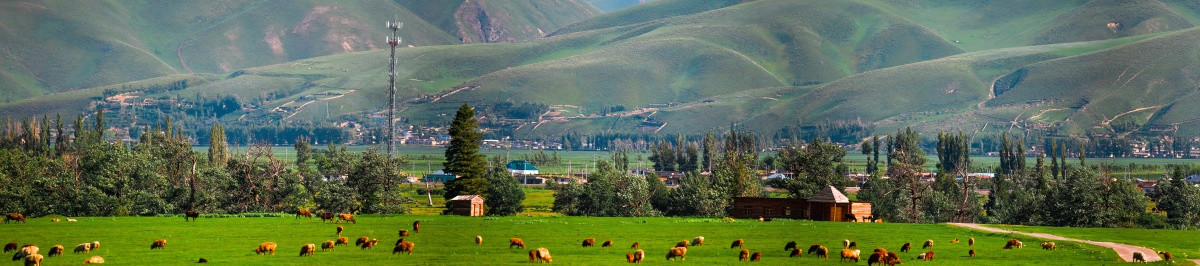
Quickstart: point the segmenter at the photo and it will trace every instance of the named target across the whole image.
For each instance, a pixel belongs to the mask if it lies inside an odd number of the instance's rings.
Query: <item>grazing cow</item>
[[[637,249],[639,248],[639,244],[638,242],[634,242],[631,246],[630,248],[633,249]]]
[[[671,260],[675,258],[679,258],[679,260],[684,260],[687,252],[687,248],[685,247],[675,247],[671,249],[670,249],[667,255],[666,256],[666,260]]]
[[[185,221],[188,221],[189,219],[192,221],[196,221],[200,214],[200,212],[189,209],[190,210],[185,211]]]
[[[645,256],[645,254],[643,250],[639,249],[638,250],[634,252],[634,263],[641,263]]]
[[[354,245],[358,246],[362,245],[362,244],[367,242],[371,239],[370,238],[366,236],[362,236],[356,240],[356,244]]]
[[[54,245],[49,249],[48,256],[52,257],[56,256],[60,256],[64,254],[65,250],[64,246],[60,245]]]
[[[91,249],[92,249],[91,244],[92,243],[84,243],[77,245],[74,249],[74,253],[90,253]]]
[[[25,257],[24,258],[24,265],[27,266],[40,266],[44,258],[42,255],[38,254],[31,254]]]
[[[844,239],[843,242],[843,247],[845,248],[849,248],[849,246],[851,242],[850,240],[846,239]]]
[[[848,222],[857,222],[858,220],[856,216],[852,214],[844,214],[842,219]]]
[[[886,254],[882,254],[877,252],[876,253],[872,253],[868,258],[868,265],[870,266],[878,263],[879,264],[885,264],[885,261],[887,258]]]
[[[1010,240],[1006,242],[1006,244],[1003,249],[1023,248],[1023,244],[1020,240],[1014,239],[1010,239]]]
[[[310,243],[308,244],[303,245],[300,251],[300,256],[310,255],[310,256],[315,254],[316,247],[315,244]]]
[[[344,227],[339,225],[336,229],[336,235],[339,237],[341,237],[343,230],[344,232]]]
[[[892,266],[896,264],[901,264],[902,262],[897,254],[893,252],[888,252],[887,255],[889,259],[888,264]]]
[[[335,220],[336,215],[334,213],[324,212],[319,214],[318,213],[318,217],[322,219],[322,222],[331,221],[329,222],[334,222]]]
[[[843,249],[841,252],[841,256],[840,261],[851,260],[852,260],[857,263],[859,260],[860,254],[860,250]]]
[[[52,218],[51,221],[54,222],[60,222],[62,221],[58,218]]]
[[[807,253],[810,254],[812,254],[816,252],[818,250],[822,248],[823,248],[823,246],[818,244],[814,244],[816,245],[812,245],[807,249]]]
[[[399,238],[401,239],[398,239],[394,246],[399,246],[403,243],[405,242],[404,238]]]
[[[907,242],[901,247],[900,251],[903,252],[908,252],[911,248],[911,242]]]
[[[98,248],[100,244],[98,241],[94,241],[90,243],[90,249],[94,250],[98,249]]]
[[[828,249],[824,247],[820,247],[817,251],[816,254],[818,258],[828,259]]]
[[[922,249],[928,249],[932,250],[934,244],[933,240],[930,239],[926,241],[925,242],[922,247]]]
[[[510,249],[515,246],[525,249],[527,247],[526,246],[522,239],[518,238],[510,238]]]
[[[626,259],[628,263],[633,263],[634,261],[633,253],[626,253]]]
[[[702,246],[704,242],[705,238],[702,236],[698,236],[694,238],[691,243],[691,246]]]
[[[312,212],[306,209],[298,209],[296,213],[296,217],[297,219],[302,216],[306,217],[310,219],[312,218]]]
[[[477,235],[475,238],[475,242],[477,245],[481,245],[483,238],[482,240],[482,236]]]
[[[18,213],[7,213],[4,221],[5,223],[9,223],[10,221],[15,222],[27,223],[26,219],[22,214]]]
[[[785,251],[790,250],[795,250],[799,248],[797,248],[797,244],[795,241],[791,241],[787,243],[786,242],[784,249]]]
[[[934,257],[934,252],[932,251],[930,251],[923,254],[923,259],[926,261],[933,261]]]
[[[353,214],[347,213],[340,213],[342,214],[338,214],[338,219],[337,223],[339,223],[343,221],[351,222],[356,224],[357,223],[355,219],[354,218]]]
[[[410,235],[408,231],[406,230],[399,230],[398,234],[399,234],[400,237],[406,237]]]
[[[199,263],[208,263],[208,260],[204,258],[198,258],[200,259],[196,262]]]
[[[277,244],[273,242],[265,242],[261,244],[255,249],[255,250],[256,255],[259,255],[267,253],[274,255],[275,250],[277,246]]]
[[[538,255],[541,262],[549,263],[552,262],[552,258],[548,250],[549,249],[543,248],[545,247],[541,247],[537,249],[537,255]]]
[[[968,239],[968,243],[969,247],[972,247],[974,245],[975,241],[973,237],[972,237]]]
[[[761,252],[756,252],[750,255],[750,261],[756,262],[761,260],[762,254]]]
[[[418,221],[413,221],[413,233],[419,233],[420,223],[419,219]]]
[[[332,250],[335,246],[335,241],[326,241],[322,243],[321,248],[322,252]]]
[[[689,246],[689,243],[691,243],[687,240],[683,240],[678,243],[677,243],[675,247],[685,247]]]
[[[1171,253],[1163,251],[1161,251],[1157,253],[1160,255],[1161,255],[1162,259],[1167,262],[1169,262],[1171,261],[1173,256],[1172,257]]]
[[[346,237],[338,237],[335,242],[335,246],[342,245],[348,245],[348,238]]]
[[[1057,245],[1053,242],[1042,242],[1041,245],[1044,250],[1054,250],[1056,246]]]
[[[887,253],[886,249],[882,248],[877,248],[873,250],[873,253],[880,253],[885,254]]]
[[[31,245],[24,245],[16,252],[12,258],[13,261],[17,261],[22,259],[29,255],[34,254],[38,254],[40,249],[35,245],[29,244]]]
[[[743,247],[744,241],[743,239],[735,239],[731,244],[730,249]]]
[[[154,241],[151,246],[150,249],[161,249],[165,248],[166,242],[167,241],[163,239],[159,239]]]
[[[529,259],[530,263],[532,263],[540,261],[540,256],[538,255],[538,251],[535,249],[530,249],[528,252]]]
[[[602,247],[611,247],[613,244],[611,240],[606,240],[606,241],[602,243]]]
[[[360,246],[360,249],[364,250],[368,249],[372,249],[378,242],[378,239],[371,239],[371,240],[364,243]]]
[[[1133,262],[1140,262],[1145,263],[1146,261],[1142,252],[1134,251],[1132,255]]]
[[[7,243],[4,248],[4,253],[7,253],[11,251],[16,251],[18,248],[18,243],[16,242],[9,242],[11,243]]]
[[[857,243],[853,241],[848,245],[849,250],[850,249],[854,249],[857,248]]]
[[[960,243],[960,240],[958,238],[956,238],[954,239],[949,243],[955,244],[956,243]]]
[[[594,246],[594,242],[595,242],[594,238],[587,238],[582,241],[582,247],[589,247]]]
[[[403,252],[407,252],[408,255],[411,255],[413,250],[415,246],[415,243],[411,242],[402,242],[404,243],[399,243],[393,250],[393,254],[395,254]]]
[[[749,259],[750,251],[747,249],[742,249],[739,254],[739,261],[745,261]]]
[[[102,257],[98,256],[93,256],[83,262],[83,264],[101,264],[105,263],[105,261]]]
[[[976,250],[972,249],[970,250],[969,251],[969,257],[974,258],[976,254]]]
[[[790,252],[789,257],[799,257],[803,254],[802,253],[800,249],[792,249],[791,254]]]

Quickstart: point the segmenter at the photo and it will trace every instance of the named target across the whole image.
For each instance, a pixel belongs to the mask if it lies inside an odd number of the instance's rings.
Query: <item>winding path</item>
[[[1146,262],[1161,261],[1161,257],[1153,250],[1147,248],[1110,242],[1102,242],[1063,237],[1049,234],[1039,233],[1031,233],[1009,230],[987,227],[971,223],[949,223],[950,225],[964,227],[976,230],[999,233],[1014,234],[1019,234],[1032,237],[1050,240],[1069,241],[1084,243],[1099,246],[1106,247],[1114,249],[1117,253],[1125,262],[1133,262],[1132,256],[1133,252],[1138,251],[1145,255]]]

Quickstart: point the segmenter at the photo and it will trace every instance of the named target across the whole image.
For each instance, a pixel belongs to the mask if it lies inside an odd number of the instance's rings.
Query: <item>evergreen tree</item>
[[[445,152],[445,161],[443,165],[446,172],[453,173],[459,177],[445,184],[444,199],[450,199],[459,195],[485,195],[489,186],[485,177],[487,166],[484,157],[478,151],[482,138],[478,131],[473,109],[464,103],[457,112],[448,130],[451,140]]]
[[[56,127],[56,131],[55,145],[54,143],[56,153],[61,156],[62,154],[66,153],[69,147],[69,142],[68,137],[64,129],[64,123],[62,120],[61,114],[58,114],[55,121]]]
[[[1193,166],[1184,166],[1178,165],[1172,167],[1169,177],[1169,182],[1165,182],[1157,187],[1159,197],[1157,208],[1165,212],[1170,222],[1174,224],[1185,226],[1193,226],[1200,222],[1200,188],[1196,188],[1186,181],[1187,177],[1194,174],[1200,174],[1197,168]]]

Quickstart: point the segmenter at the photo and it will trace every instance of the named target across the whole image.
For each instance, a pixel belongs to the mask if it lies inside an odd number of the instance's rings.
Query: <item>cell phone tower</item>
[[[386,41],[391,48],[389,80],[390,86],[388,109],[388,136],[387,145],[389,157],[394,155],[395,130],[394,126],[395,122],[396,88],[395,78],[396,76],[396,58],[395,56],[396,46],[400,44],[402,40],[398,35],[398,30],[403,27],[403,22],[391,22],[386,22],[386,27],[392,30],[393,33],[391,37],[386,37]]]

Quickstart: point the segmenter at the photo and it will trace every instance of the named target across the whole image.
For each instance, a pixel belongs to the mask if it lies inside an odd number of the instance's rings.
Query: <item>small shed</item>
[[[483,216],[484,212],[484,199],[478,195],[460,195],[451,199],[449,205],[451,209],[451,213],[455,215],[472,216]]]
[[[806,200],[800,199],[737,197],[733,198],[733,210],[731,215],[738,218],[776,218],[809,219],[816,221],[864,221],[864,218],[871,215],[871,204],[868,202],[850,201],[848,197],[831,185],[822,189],[812,197]]]

